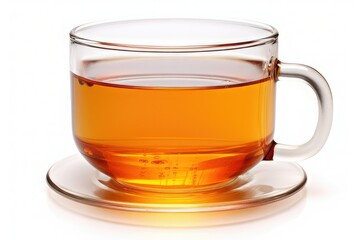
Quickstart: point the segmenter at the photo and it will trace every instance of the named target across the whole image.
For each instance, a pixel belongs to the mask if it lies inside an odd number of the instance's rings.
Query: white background
[[[0,215],[0,239],[199,239],[299,239],[328,238],[359,239],[357,219],[360,213],[358,205],[359,161],[359,93],[360,84],[358,59],[359,55],[359,6],[356,1],[312,0],[291,1],[283,0],[236,0],[183,0],[179,1],[153,0],[123,0],[24,1],[0,1],[0,68],[1,72],[0,87],[0,150],[1,173],[0,178]],[[71,133],[69,70],[68,63],[68,33],[71,28],[80,24],[96,20],[113,19],[159,18],[160,17],[187,17],[237,20],[242,18],[260,21],[275,26],[280,32],[279,60],[307,64],[316,68],[326,77],[333,91],[334,103],[334,119],[332,131],[326,145],[319,154],[301,163],[308,175],[305,197],[293,208],[263,219],[223,226],[204,228],[165,228],[143,227],[107,222],[82,216],[60,207],[49,197],[45,177],[46,172],[53,163],[76,152]],[[282,83],[278,85],[276,137],[277,141],[288,143],[299,143],[310,137],[316,122],[316,100],[310,88],[299,84]]]

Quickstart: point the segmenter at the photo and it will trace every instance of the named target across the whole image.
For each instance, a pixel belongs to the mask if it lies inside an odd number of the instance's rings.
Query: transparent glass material
[[[304,65],[283,63],[278,60],[278,33],[276,29],[264,24],[247,21],[238,22],[214,20],[188,19],[152,19],[144,20],[101,22],[83,25],[73,29],[70,34],[73,135],[76,144],[82,156],[101,173],[97,179],[94,174],[86,170],[83,177],[89,182],[78,187],[76,179],[83,181],[80,176],[73,173],[67,177],[74,181],[61,181],[72,168],[80,173],[84,165],[72,165],[69,159],[61,161],[49,171],[48,181],[54,190],[73,199],[92,204],[113,207],[121,207],[127,210],[145,209],[154,205],[154,210],[168,211],[190,209],[218,210],[257,206],[289,196],[304,185],[306,177],[295,163],[270,162],[266,163],[261,160],[294,159],[305,159],[317,153],[325,143],[330,130],[332,118],[332,98],[330,89],[325,79],[315,70]],[[275,93],[276,81],[289,78],[302,78],[315,92],[318,97],[319,111],[318,125],[312,138],[305,144],[294,146],[278,143],[273,139],[275,115]],[[256,192],[259,181],[268,188],[269,192]],[[114,194],[99,195],[92,190],[101,188]],[[216,192],[216,197],[203,197],[211,191]],[[175,199],[161,196],[171,194],[179,194]],[[278,166],[287,168],[282,171],[277,170]],[[262,182],[264,174],[267,182]],[[75,163],[79,157],[73,157]],[[269,181],[272,175],[275,181]],[[62,167],[69,169],[62,171]]]
[[[316,154],[324,145],[328,137],[331,128],[333,111],[332,96],[330,88],[324,77],[316,70],[308,66],[300,64],[278,63],[280,77],[287,77],[301,79],[311,87],[316,93],[319,109],[318,120],[316,129],[311,139],[300,145],[296,145],[276,144],[274,152],[274,159],[291,160],[300,160],[308,158]]]

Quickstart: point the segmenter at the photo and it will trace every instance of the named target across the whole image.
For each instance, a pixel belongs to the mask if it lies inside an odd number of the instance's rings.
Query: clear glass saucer
[[[152,192],[132,188],[115,181],[95,169],[79,155],[73,155],[57,162],[50,168],[47,174],[47,181],[51,189],[64,197],[87,205],[110,209],[135,212],[173,213],[176,212],[208,212],[243,209],[261,206],[279,201],[287,198],[293,195],[302,189],[306,182],[306,175],[304,171],[298,164],[290,162],[262,161],[252,169],[245,174],[238,177],[232,182],[221,188],[199,192],[180,193]]]

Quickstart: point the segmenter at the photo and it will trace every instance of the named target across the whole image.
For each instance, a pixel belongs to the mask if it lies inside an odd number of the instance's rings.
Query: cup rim
[[[137,52],[171,53],[182,52],[202,52],[219,51],[255,47],[260,45],[271,44],[276,42],[279,34],[276,28],[275,28],[270,25],[254,21],[246,20],[238,20],[234,21],[230,20],[204,19],[190,18],[151,18],[147,19],[121,20],[111,20],[99,21],[83,24],[73,28],[70,32],[70,39],[72,43],[78,44],[90,47],[111,50]],[[180,21],[216,23],[238,25],[245,27],[261,30],[269,33],[264,36],[243,41],[235,41],[225,42],[227,41],[211,44],[194,44],[172,45],[168,45],[164,46],[155,44],[134,44],[117,41],[118,42],[110,41],[104,41],[91,37],[85,37],[80,34],[81,30],[97,27],[101,25],[112,24],[116,23],[121,24],[148,22],[151,21]]]

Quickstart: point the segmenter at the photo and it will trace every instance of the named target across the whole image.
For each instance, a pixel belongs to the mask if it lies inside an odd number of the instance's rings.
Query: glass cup
[[[322,75],[312,68],[304,65],[284,63],[278,60],[278,31],[269,25],[248,21],[234,22],[230,21],[187,19],[151,19],[124,21],[100,22],[75,27],[71,32],[71,74],[73,135],[80,153],[97,169],[123,185],[153,191],[182,191],[212,189],[224,186],[263,160],[292,159],[305,159],[317,153],[325,143],[330,130],[332,119],[332,98],[330,88]],[[300,145],[285,145],[274,141],[275,90],[276,80],[286,80],[286,77],[299,78],[311,86],[318,98],[319,114],[317,127],[311,139]]]

